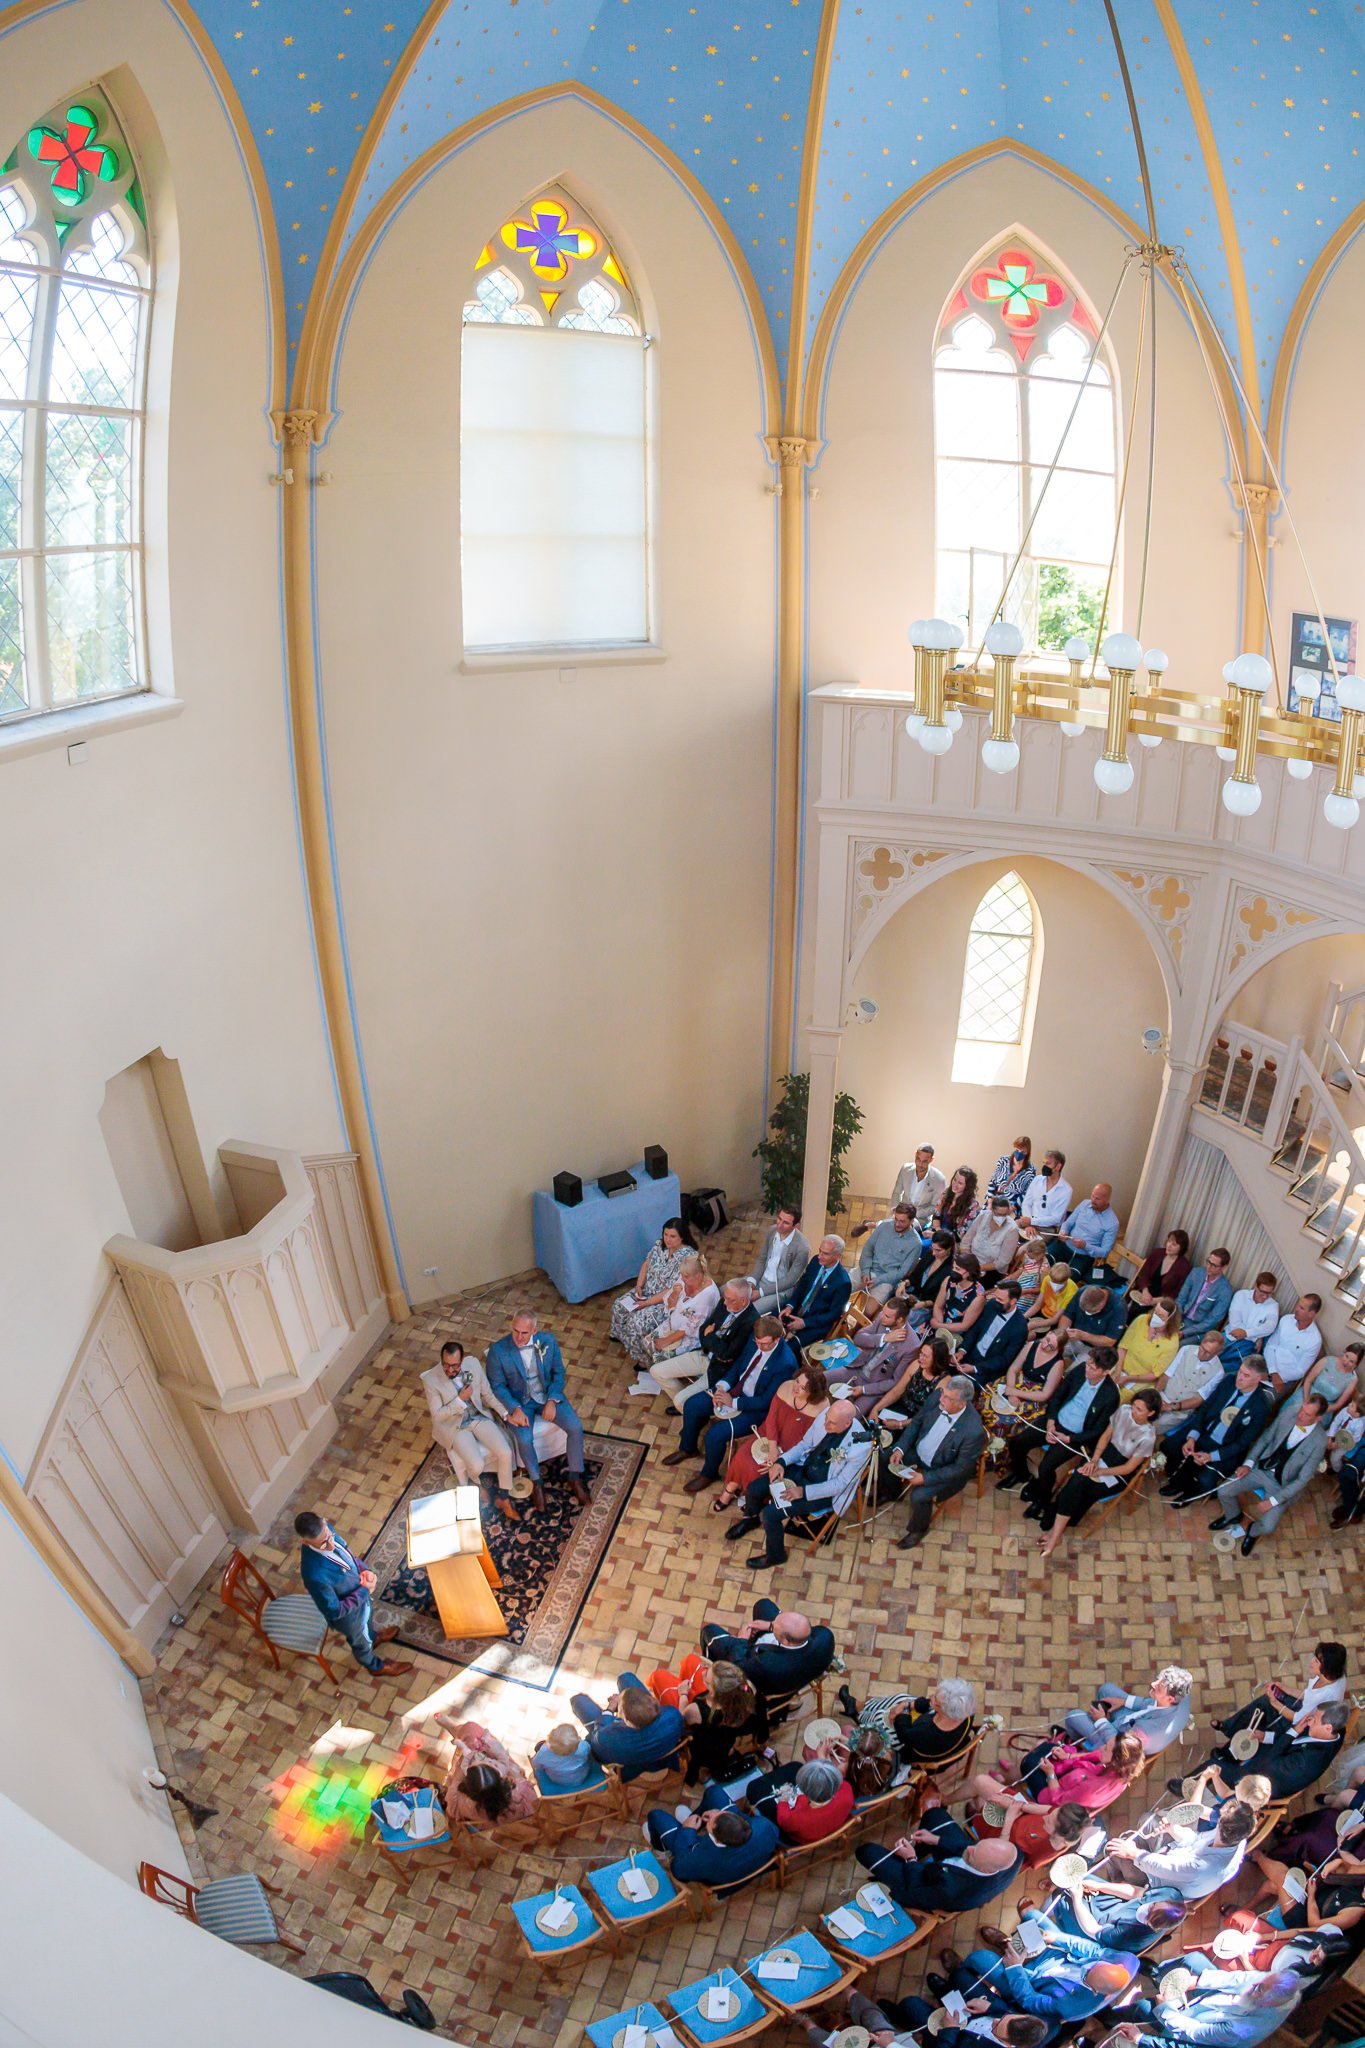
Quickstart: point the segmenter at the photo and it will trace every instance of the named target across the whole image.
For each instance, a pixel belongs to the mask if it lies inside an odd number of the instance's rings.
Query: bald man
[[[1101,1280],[1110,1285],[1116,1284],[1116,1277],[1107,1263],[1118,1237],[1118,1218],[1112,1206],[1112,1188],[1107,1182],[1094,1185],[1088,1199],[1082,1201],[1069,1215],[1062,1230],[1049,1244],[1050,1258],[1067,1261],[1078,1278]]]
[[[741,1515],[725,1533],[732,1541],[763,1523],[766,1546],[747,1560],[750,1569],[772,1569],[787,1559],[785,1533],[789,1526],[806,1533],[821,1525],[829,1511],[841,1513],[853,1498],[871,1455],[874,1439],[850,1400],[836,1400],[815,1416],[803,1437],[790,1449],[760,1472],[745,1490]]]
[[[995,1838],[976,1843],[942,1806],[928,1806],[917,1826],[890,1846],[864,1842],[856,1851],[856,1858],[906,1911],[951,1914],[975,1911],[1006,1891],[1023,1868],[1022,1853],[1007,1840]]]
[[[700,1632],[701,1649],[709,1659],[736,1662],[762,1697],[770,1700],[796,1691],[827,1671],[835,1652],[834,1634],[824,1625],[815,1626],[801,1613],[779,1610],[775,1601],[764,1598],[754,1604],[752,1620],[733,1632],[718,1622],[707,1622]]]
[[[928,1988],[940,1997],[948,1989],[976,1993],[984,1989],[1003,2002],[999,2009],[1041,2017],[1049,2024],[1049,2040],[1065,2026],[1071,2028],[1110,2005],[1130,1987],[1140,1967],[1137,1955],[1101,1950],[1089,1937],[1068,1935],[1047,1921],[1032,1922],[1047,1944],[1039,1955],[1026,1960],[1020,1947],[1009,1941],[1000,1956],[983,1947],[954,1964],[946,1978],[931,1972],[925,1977]]]

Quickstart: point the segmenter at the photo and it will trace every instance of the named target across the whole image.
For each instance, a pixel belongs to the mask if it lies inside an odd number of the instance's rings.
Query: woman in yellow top
[[[1116,1376],[1124,1403],[1129,1402],[1138,1389],[1159,1387],[1180,1346],[1181,1317],[1176,1302],[1168,1295],[1155,1300],[1150,1310],[1134,1319],[1119,1342]]]
[[[1029,1336],[1037,1336],[1056,1325],[1068,1305],[1077,1292],[1077,1284],[1067,1261],[1058,1261],[1049,1268],[1039,1287],[1035,1307],[1028,1320],[1027,1328]]]

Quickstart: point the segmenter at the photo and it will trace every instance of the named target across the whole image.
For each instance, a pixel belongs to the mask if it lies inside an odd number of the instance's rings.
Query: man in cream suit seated
[[[489,1386],[483,1366],[476,1356],[466,1356],[462,1344],[451,1340],[442,1346],[439,1363],[421,1374],[431,1415],[433,1439],[445,1450],[456,1479],[463,1484],[479,1484],[487,1466],[491,1465],[495,1488],[493,1503],[506,1518],[514,1522],[522,1519],[510,1496],[513,1465],[512,1444],[498,1423],[506,1411]]]
[[[751,1278],[758,1290],[754,1304],[756,1315],[761,1316],[777,1313],[790,1304],[795,1289],[811,1257],[811,1247],[799,1229],[801,1210],[794,1206],[785,1206],[777,1211],[774,1227],[765,1236]]]

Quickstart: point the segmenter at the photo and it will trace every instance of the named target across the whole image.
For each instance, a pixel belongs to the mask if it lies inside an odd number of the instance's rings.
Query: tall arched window
[[[1044,258],[1015,242],[1001,247],[973,270],[950,302],[940,322],[934,357],[936,460],[937,610],[963,627],[974,645],[989,625],[1013,558],[1028,532],[1024,553],[1004,610],[1038,650],[1059,652],[1071,633],[1096,633],[1115,532],[1117,427],[1112,373],[1099,354],[1085,375],[1096,333],[1089,312]],[[1044,495],[1042,486],[1060,445],[1059,463]],[[1112,596],[1107,630],[1119,625]],[[1083,381],[1074,419],[1066,425]]]
[[[1026,1075],[1042,949],[1042,928],[1033,897],[1019,876],[1010,870],[989,887],[976,908],[968,933],[952,1080],[990,1085],[1023,1085]]]
[[[641,315],[621,264],[600,230],[563,191],[553,188],[500,228],[478,258],[463,316],[461,410],[461,539],[465,649],[480,652],[633,645],[650,639],[647,347]]]
[[[141,474],[151,274],[145,211],[133,158],[105,94],[93,87],[42,115],[0,168],[0,719],[13,720],[138,692],[148,686],[144,651]]]

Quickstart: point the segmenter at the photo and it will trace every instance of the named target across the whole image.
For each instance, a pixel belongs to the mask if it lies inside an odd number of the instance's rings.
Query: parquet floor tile
[[[442,1773],[447,1747],[430,1719],[438,1707],[485,1721],[523,1757],[581,1688],[605,1697],[622,1669],[646,1670],[693,1647],[707,1616],[739,1617],[760,1590],[835,1626],[855,1692],[926,1688],[937,1674],[969,1675],[1009,1727],[1040,1728],[1108,1676],[1144,1680],[1163,1661],[1185,1662],[1199,1675],[1195,1726],[1249,1693],[1268,1668],[1297,1669],[1316,1638],[1331,1633],[1359,1649],[1359,1543],[1327,1531],[1332,1492],[1316,1487],[1250,1560],[1214,1554],[1200,1513],[1176,1517],[1154,1493],[1044,1566],[1012,1497],[967,1492],[914,1554],[895,1550],[903,1519],[893,1511],[861,1538],[849,1529],[813,1559],[803,1550],[758,1584],[700,1503],[681,1491],[689,1469],[662,1470],[677,1424],[666,1403],[626,1398],[630,1370],[607,1336],[609,1296],[569,1308],[537,1271],[427,1306],[389,1336],[340,1400],[341,1428],[313,1475],[253,1554],[280,1591],[298,1587],[292,1514],[315,1505],[362,1551],[428,1447],[427,1413],[417,1375],[451,1334],[482,1354],[526,1300],[565,1348],[572,1396],[586,1424],[653,1447],[550,1694],[413,1656],[410,1679],[376,1683],[357,1670],[335,1637],[337,1685],[300,1658],[276,1672],[254,1638],[218,1604],[216,1571],[202,1584],[144,1689],[157,1748],[173,1780],[219,1811],[187,1844],[193,1867],[211,1875],[249,1868],[283,1888],[283,1924],[308,1950],[285,1964],[299,1974],[358,1968],[391,1999],[408,1983],[430,1999],[443,2035],[500,2048],[572,2048],[586,2020],[667,1992],[725,1961],[736,1962],[852,1892],[851,1857],[809,1869],[787,1892],[741,1894],[711,1922],[669,1921],[612,1956],[598,1948],[553,1976],[526,1964],[507,1903],[627,1851],[640,1827],[611,1818],[548,1848],[504,1849],[391,1863],[356,1830],[342,1837],[288,1811],[282,1787],[306,1777],[312,1810],[372,1766]],[[756,1246],[756,1222],[739,1221],[709,1247],[716,1276],[744,1270]],[[918,1988],[929,1957],[922,1951],[866,1981],[889,1991]],[[1010,1925],[1010,1900],[991,1911]]]

